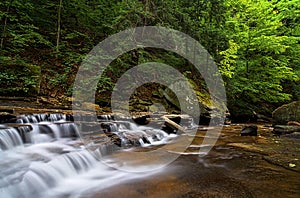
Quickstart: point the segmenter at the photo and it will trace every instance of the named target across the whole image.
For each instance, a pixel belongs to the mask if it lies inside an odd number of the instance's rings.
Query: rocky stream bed
[[[175,130],[159,115],[152,117],[151,125],[138,125],[130,118],[117,119],[110,115],[100,114],[94,119],[86,115],[82,116],[81,122],[75,122],[70,110],[51,108],[47,109],[30,107],[2,106],[2,121],[0,132],[1,157],[0,168],[0,197],[91,197],[95,198],[106,197],[236,197],[300,197],[300,140],[297,132],[289,134],[274,134],[272,123],[244,123],[210,127],[202,125],[196,127],[195,133],[190,133],[196,126],[188,122],[184,122],[179,130]],[[242,127],[254,124],[258,127],[257,136],[241,136]],[[166,156],[173,160],[165,166],[157,166],[164,161]],[[203,154],[201,148],[211,147],[209,154]],[[206,139],[213,139],[217,141],[213,145],[207,144]],[[214,131],[222,131],[218,137],[214,137]],[[16,117],[5,117],[9,115],[14,113]],[[182,120],[190,120],[181,116]],[[154,155],[152,151],[160,151]]]

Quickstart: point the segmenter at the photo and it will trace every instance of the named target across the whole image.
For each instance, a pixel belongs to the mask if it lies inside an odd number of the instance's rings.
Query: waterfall
[[[25,144],[48,142],[55,140],[58,140],[62,138],[78,138],[79,134],[77,126],[74,123],[68,122],[52,123],[46,122],[48,123],[42,123],[28,124],[26,125],[22,124],[18,125],[14,125],[14,127],[5,127],[0,128],[0,150],[7,150],[17,146]]]
[[[49,114],[48,119],[48,121],[54,122],[55,121],[65,120],[66,119],[65,115],[61,114]]]
[[[46,121],[47,119],[48,114],[34,114],[34,115],[36,118],[38,122]]]
[[[17,118],[14,122],[17,123],[37,123],[45,121],[49,121],[51,122],[64,120],[65,121],[67,117],[66,115],[62,114],[35,114],[31,115],[22,115]],[[9,120],[5,122],[8,123],[11,121]]]
[[[74,138],[78,137],[79,132],[75,124],[73,123],[66,122],[62,122],[60,123],[46,123],[38,124],[36,129],[38,134],[45,134],[50,136],[54,139],[67,138]]]
[[[24,198],[39,197],[66,197],[70,194],[93,187],[98,189],[104,188],[126,179],[132,177],[131,173],[118,172],[101,163],[101,159],[105,158],[116,151],[120,151],[125,148],[136,146],[145,147],[152,145],[165,143],[164,141],[169,135],[163,131],[144,126],[139,126],[129,121],[124,120],[120,121],[115,121],[113,115],[108,115],[98,116],[96,120],[92,115],[79,115],[83,121],[74,123],[69,121],[74,119],[73,115],[51,114],[35,114],[31,115],[22,115],[13,120],[6,122],[6,125],[0,126],[0,198],[11,198],[20,197]],[[90,148],[94,149],[87,150],[79,138],[79,132],[86,133],[89,140]]]
[[[112,115],[101,115],[97,116],[98,120],[99,120],[102,121],[100,120],[105,121],[114,120],[114,116]]]
[[[13,128],[3,128],[1,129],[0,130],[0,149],[3,150],[7,150],[17,146],[23,145],[22,139],[21,138],[17,130]]]
[[[117,123],[111,122],[102,122],[101,124],[101,128],[105,130],[107,132],[115,132],[119,131],[119,127]]]
[[[9,176],[6,181],[1,181],[0,186],[0,195],[7,195],[3,197],[41,197],[41,194],[50,189],[59,185],[59,182],[66,178],[70,178],[80,174],[87,171],[93,167],[98,162],[94,156],[90,152],[86,151],[68,153],[66,154],[60,155],[49,162],[37,161],[30,164],[25,173],[21,174],[21,178],[17,180],[9,180]]]
[[[32,143],[30,132],[32,131],[33,127],[30,125],[21,125],[17,127],[16,128],[16,129],[21,137],[23,143]]]

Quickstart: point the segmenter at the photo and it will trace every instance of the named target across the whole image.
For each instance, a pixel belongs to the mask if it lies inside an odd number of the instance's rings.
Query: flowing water
[[[281,166],[275,165],[265,160],[266,154],[257,150],[246,150],[235,144],[252,145],[265,138],[239,137],[240,125],[235,125],[223,127],[223,131],[216,144],[206,156],[198,150],[212,145],[202,144],[208,127],[200,127],[196,134],[184,133],[180,135],[168,134],[158,128],[139,126],[128,120],[114,121],[113,117],[108,115],[75,123],[70,121],[70,117],[59,114],[38,114],[21,116],[10,123],[6,123],[0,126],[0,198],[63,197],[188,197],[298,197],[300,193],[299,172],[287,169]],[[261,127],[262,133],[268,134],[270,129]],[[299,148],[299,141],[293,141],[295,148]],[[294,153],[294,159],[299,158],[298,153]]]

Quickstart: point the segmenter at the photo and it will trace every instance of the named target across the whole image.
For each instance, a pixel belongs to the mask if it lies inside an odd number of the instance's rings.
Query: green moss
[[[290,121],[300,121],[300,101],[294,101],[294,102],[287,104],[284,105],[276,109],[273,113],[274,123],[277,124],[287,124],[289,120]]]

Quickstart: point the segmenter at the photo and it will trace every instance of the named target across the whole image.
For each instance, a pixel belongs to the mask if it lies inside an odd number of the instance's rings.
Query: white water
[[[101,156],[101,161],[99,161],[99,156],[85,149],[82,142],[77,138],[72,137],[78,132],[75,124],[62,121],[55,123],[43,120],[46,119],[60,120],[61,116],[56,115],[51,118],[44,116],[22,116],[22,123],[28,123],[21,133],[26,133],[25,144],[23,144],[22,139],[18,132],[15,128],[0,128],[0,143],[2,150],[0,150],[0,198],[22,198],[43,197],[47,198],[66,197],[79,197],[85,194],[98,192],[104,189],[129,180],[145,177],[156,172],[137,173],[120,171],[117,166],[123,166],[106,155],[107,151],[105,145],[101,152],[105,157]],[[148,127],[139,127],[133,124],[128,128],[128,124],[123,124],[111,125],[114,127],[118,126],[118,130],[124,134],[124,138],[131,135],[146,137],[149,143],[145,143],[143,138],[138,139],[141,146],[148,146],[152,144],[160,144],[164,142],[168,135],[160,130],[154,130]],[[27,133],[29,129],[33,129],[28,134]],[[113,166],[107,166],[108,163]]]
[[[1,133],[0,131],[0,150],[5,150],[13,148],[13,147],[23,145],[22,139],[21,138],[16,129],[12,128],[3,128],[5,129],[0,129]]]
[[[82,150],[74,149],[74,147],[65,145],[60,142],[55,142],[51,143],[44,143],[30,146],[22,149],[16,148],[2,153],[0,158],[1,162],[0,169],[1,178],[0,183],[0,198],[33,197],[63,197],[67,195],[70,197],[79,197],[82,193],[87,192],[91,193],[92,191],[97,192],[103,189],[114,185],[123,181],[147,176],[147,174],[136,174],[123,172],[118,170],[112,169],[100,162],[90,153],[86,150]],[[62,154],[60,153],[71,151],[73,152]],[[9,163],[10,167],[6,167]]]

